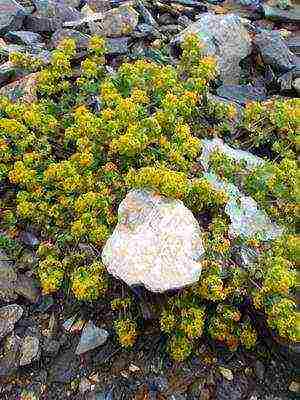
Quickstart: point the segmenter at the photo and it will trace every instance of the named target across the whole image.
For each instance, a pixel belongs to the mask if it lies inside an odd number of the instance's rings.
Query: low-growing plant
[[[0,98],[0,180],[6,191],[0,200],[2,231],[0,245],[11,254],[19,232],[29,227],[39,236],[41,243],[37,250],[39,264],[36,272],[45,294],[69,288],[77,300],[94,301],[107,295],[110,278],[100,260],[101,249],[117,224],[117,207],[130,188],[150,188],[163,195],[179,199],[197,216],[205,214],[209,222],[203,229],[203,238],[206,251],[202,274],[198,283],[172,296],[160,316],[161,331],[168,336],[168,349],[174,360],[180,361],[189,356],[204,334],[234,350],[239,346],[254,347],[257,336],[249,310],[244,307],[245,301],[265,313],[267,322],[277,334],[290,340],[297,339],[295,302],[292,298],[295,284],[295,250],[291,212],[296,210],[294,185],[296,180],[294,147],[297,113],[294,100],[249,104],[242,118],[241,129],[247,132],[251,146],[267,142],[281,158],[280,162],[270,161],[254,170],[245,172],[245,165],[236,163],[219,153],[211,154],[210,163],[215,172],[232,183],[239,183],[272,217],[285,226],[289,246],[278,241],[266,243],[255,240],[235,239],[229,235],[229,222],[224,210],[228,198],[225,193],[212,187],[199,168],[198,160],[202,150],[201,138],[224,132],[227,123],[237,115],[234,107],[214,102],[207,96],[209,84],[217,75],[215,59],[202,55],[202,47],[196,36],[190,35],[182,45],[182,56],[177,66],[161,65],[145,60],[123,63],[115,74],[107,74],[105,64],[105,40],[98,37],[92,38],[86,58],[81,62],[79,75],[74,69],[75,42],[71,40],[64,41],[54,52],[49,66],[43,67],[38,63],[34,64],[17,54],[11,58],[14,62],[37,71],[37,100],[31,104],[15,103],[4,97]],[[132,299],[115,297],[111,304],[113,312],[117,312],[114,326],[120,343],[125,347],[132,347],[137,338],[138,322],[131,310]],[[232,250],[240,241],[244,245],[261,251],[262,256],[250,267],[241,266],[234,258]],[[92,252],[79,251],[84,245],[93,248]],[[210,131],[202,124],[204,120],[212,125]]]

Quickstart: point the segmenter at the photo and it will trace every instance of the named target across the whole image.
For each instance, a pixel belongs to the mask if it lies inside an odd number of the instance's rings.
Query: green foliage
[[[209,84],[217,75],[215,59],[202,56],[202,47],[195,35],[190,35],[184,43],[181,60],[176,67],[143,60],[122,64],[112,76],[106,75],[104,39],[97,37],[92,38],[87,55],[81,63],[79,74],[74,68],[75,42],[67,39],[54,51],[50,65],[45,67],[19,54],[12,56],[12,61],[27,69],[38,71],[37,100],[31,104],[13,103],[4,97],[0,98],[0,180],[5,189],[0,201],[1,225],[0,245],[10,254],[16,253],[18,231],[31,227],[42,240],[37,252],[40,261],[36,271],[45,294],[69,288],[77,300],[93,301],[107,294],[109,279],[99,257],[102,247],[113,230],[117,221],[116,209],[130,188],[149,188],[160,194],[182,200],[196,216],[201,213],[208,217],[208,226],[203,227],[203,238],[206,251],[201,278],[198,283],[172,297],[162,313],[160,320],[161,329],[168,337],[168,349],[174,360],[180,361],[189,356],[203,334],[223,343],[233,351],[239,346],[254,347],[257,335],[242,305],[246,300],[265,313],[270,328],[289,340],[297,339],[295,303],[292,299],[295,283],[294,266],[299,246],[294,231],[297,175],[295,157],[296,129],[299,123],[298,100],[276,100],[265,103],[248,103],[239,125],[240,133],[248,138],[240,143],[243,147],[269,145],[277,158],[251,171],[218,152],[212,154],[209,161],[212,169],[222,178],[239,186],[256,200],[275,219],[286,227],[287,236],[270,243],[236,240],[229,236],[229,222],[224,213],[227,197],[224,192],[214,189],[202,173],[198,163],[201,152],[201,138],[228,133],[229,124],[236,116],[236,108],[212,100],[207,96]],[[119,313],[115,320],[115,330],[121,344],[129,349],[137,339],[137,322],[132,316],[132,299],[118,298],[111,301],[112,311]],[[239,241],[263,254],[254,265],[243,267],[234,260],[232,249]],[[88,253],[79,251],[80,246],[86,246],[94,251]],[[89,104],[96,97],[99,105],[95,109]]]

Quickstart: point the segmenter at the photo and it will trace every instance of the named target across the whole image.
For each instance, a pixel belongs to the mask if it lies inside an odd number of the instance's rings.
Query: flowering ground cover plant
[[[224,211],[227,194],[213,187],[203,175],[197,159],[201,156],[201,138],[228,135],[231,120],[236,116],[236,108],[208,99],[209,83],[218,75],[214,58],[203,56],[201,44],[193,34],[183,44],[181,58],[177,66],[164,66],[145,60],[122,64],[115,74],[109,74],[105,67],[105,44],[102,38],[92,37],[88,54],[81,63],[79,73],[74,67],[75,43],[71,40],[63,41],[53,54],[51,64],[44,69],[39,63],[32,64],[24,55],[12,55],[12,61],[28,69],[39,72],[37,83],[37,101],[31,104],[13,103],[3,96],[0,100],[0,181],[4,190],[1,196],[1,244],[13,257],[18,250],[17,237],[20,230],[32,229],[42,241],[37,249],[38,265],[33,265],[45,294],[63,290],[71,292],[78,301],[96,301],[108,293],[111,281],[100,259],[101,249],[116,225],[118,205],[130,188],[150,188],[163,195],[182,200],[198,219],[204,230],[206,257],[199,282],[171,296],[161,312],[160,325],[162,332],[169,337],[169,353],[178,362],[191,354],[201,336],[206,335],[234,350],[241,346],[254,347],[258,334],[255,328],[255,309],[263,312],[270,328],[283,338],[293,342],[299,338],[296,328],[296,304],[293,297],[296,283],[295,263],[298,244],[294,227],[297,201],[296,184],[297,175],[295,151],[296,130],[299,119],[299,102],[295,100],[275,100],[264,104],[252,103],[247,106],[240,122],[240,146],[256,147],[267,144],[272,149],[272,158],[263,165],[249,172],[242,163],[235,163],[221,154],[214,153],[209,160],[215,173],[232,182],[241,181],[242,187],[285,229],[283,237],[266,243],[257,239],[233,238],[228,233],[230,220]],[[136,339],[140,321],[133,317],[134,300],[130,298],[113,296],[111,307],[116,316],[115,330],[123,347],[132,347]],[[241,265],[234,259],[232,249],[239,245],[247,246],[261,254],[249,268]],[[204,214],[208,223],[201,222]]]

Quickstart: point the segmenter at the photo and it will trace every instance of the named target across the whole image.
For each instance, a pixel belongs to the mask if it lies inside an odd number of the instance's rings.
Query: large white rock
[[[118,223],[112,235],[108,240],[102,252],[102,261],[106,265],[108,272],[124,281],[129,285],[142,284],[148,289],[154,292],[161,292],[171,289],[181,288],[197,281],[201,273],[201,266],[200,259],[204,251],[201,238],[201,230],[191,211],[187,209],[181,201],[167,198],[147,190],[131,190],[120,204],[118,212]]]

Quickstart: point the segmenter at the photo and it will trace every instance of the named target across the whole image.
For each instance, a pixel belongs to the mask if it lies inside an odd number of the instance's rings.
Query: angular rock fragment
[[[2,339],[8,334],[13,331],[15,323],[19,321],[23,314],[23,308],[20,306],[16,304],[9,304],[11,305],[4,306],[0,308],[0,340]]]
[[[245,106],[248,102],[255,101],[265,101],[267,97],[265,88],[258,88],[249,84],[247,85],[222,85],[217,89],[217,93],[219,96],[231,101],[233,101],[243,106]]]
[[[100,33],[107,37],[119,37],[124,36],[130,34],[134,30],[138,23],[138,19],[139,15],[131,6],[126,5],[122,5],[105,13],[99,27],[99,33]]]
[[[264,32],[256,35],[254,42],[259,49],[263,60],[265,63],[271,66],[278,72],[286,72],[291,70],[295,68],[295,57],[293,53],[289,50],[288,46],[278,33],[274,32]]]
[[[275,6],[272,2],[267,2],[262,5],[265,17],[271,20],[275,21],[286,22],[290,22],[295,23],[300,22],[300,5],[295,3],[297,2],[295,1],[292,8],[287,10],[280,9],[280,8]]]
[[[13,0],[0,0],[0,33],[2,34],[6,32],[11,29],[19,29],[22,25],[22,23],[26,15],[28,14],[25,8],[17,2]]]
[[[188,34],[195,33],[204,44],[204,53],[213,56],[217,57],[219,71],[223,82],[227,84],[234,84],[238,83],[240,75],[240,68],[239,64],[241,60],[249,55],[252,49],[250,36],[244,25],[244,20],[233,14],[228,14],[224,16],[207,13],[201,15],[199,19],[174,38],[170,45],[176,48],[181,43]]]
[[[272,240],[278,237],[283,233],[283,229],[276,224],[272,222],[264,210],[260,210],[255,200],[249,196],[246,196],[234,185],[221,180],[218,176],[213,173],[204,173],[204,177],[212,184],[215,189],[224,191],[229,197],[225,210],[226,214],[230,217],[231,223],[228,233],[234,237],[240,236],[248,239],[259,236],[260,240],[266,240],[264,241]]]
[[[28,45],[43,44],[43,39],[41,35],[37,33],[28,31],[9,31],[5,36],[5,38],[14,43],[22,45]]]
[[[0,91],[0,95],[9,97],[14,102],[22,100],[23,102],[30,103],[36,101],[36,81],[39,74],[37,73],[32,73],[1,88]]]
[[[31,336],[26,336],[23,341],[21,347],[20,361],[20,366],[24,366],[29,364],[34,361],[35,361],[39,358],[40,354],[40,349],[39,340],[37,337]]]
[[[85,325],[81,337],[75,353],[79,355],[85,353],[88,351],[92,350],[105,343],[109,335],[107,331],[96,326],[90,321]]]
[[[153,292],[162,292],[167,290],[180,288],[197,281],[201,273],[201,267],[200,258],[204,252],[200,228],[191,211],[187,209],[181,201],[166,198],[147,190],[131,190],[120,204],[118,212],[118,223],[112,235],[108,240],[102,252],[102,259],[109,272],[124,281],[129,285],[144,285]]]
[[[16,300],[17,297],[14,290],[17,279],[17,275],[14,269],[13,264],[6,254],[2,251],[0,251],[0,300],[3,301],[8,302],[12,300]],[[0,92],[1,95],[1,89]]]
[[[203,147],[202,152],[200,159],[201,163],[207,172],[209,168],[209,158],[211,154],[215,151],[217,151],[229,157],[238,162],[242,161],[246,162],[247,168],[250,170],[254,168],[264,164],[264,161],[260,158],[254,155],[249,152],[238,149],[231,147],[224,143],[222,139],[217,138],[213,139],[203,139],[202,142]]]

